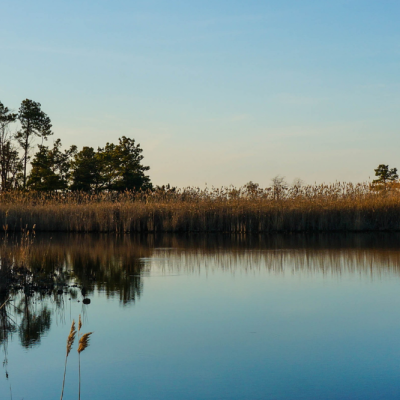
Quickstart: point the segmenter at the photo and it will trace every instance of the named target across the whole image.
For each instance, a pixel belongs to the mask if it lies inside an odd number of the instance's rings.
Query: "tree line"
[[[152,185],[149,177],[145,173],[151,168],[142,165],[143,151],[139,144],[135,144],[135,140],[124,136],[119,139],[117,144],[108,143],[103,147],[96,150],[92,147],[84,147],[79,151],[75,144],[63,151],[60,139],[55,140],[52,146],[43,145],[53,133],[51,121],[47,114],[42,111],[41,104],[32,100],[27,99],[22,101],[18,112],[13,112],[0,101],[0,187],[1,191],[17,189],[43,191],[62,191],[66,190],[91,192],[137,190],[151,189]],[[37,147],[37,152],[31,156],[37,139],[42,141]]]

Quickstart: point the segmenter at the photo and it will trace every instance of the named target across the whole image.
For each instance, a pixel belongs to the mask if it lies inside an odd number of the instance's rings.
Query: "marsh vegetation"
[[[240,188],[230,187],[203,189],[192,187],[180,189],[167,185],[154,187],[147,173],[149,167],[142,164],[143,160],[142,149],[133,139],[123,136],[115,143],[107,143],[102,147],[94,148],[85,146],[79,151],[76,145],[62,151],[61,139],[54,140],[53,147],[45,146],[44,142],[53,134],[51,121],[38,102],[26,98],[16,113],[0,102],[0,223],[5,231],[19,231],[36,226],[36,231],[69,232],[153,232],[218,232],[229,233],[359,231],[400,230],[400,196],[397,169],[381,163],[375,171],[376,179],[369,183],[355,184],[345,183],[305,185],[299,180],[288,186],[282,177],[276,176],[269,187],[263,188],[251,182]],[[32,157],[35,139],[42,142]]]
[[[382,190],[378,190],[369,184],[336,183],[331,185],[275,186],[264,188],[251,184],[238,189],[233,187],[208,189],[188,188],[182,190],[166,188],[139,192],[127,191],[121,193],[109,192],[93,194],[78,192],[60,193],[10,192],[1,194],[0,209],[0,220],[5,231],[18,231],[36,226],[36,231],[67,232],[115,232],[119,233],[136,232],[213,232],[238,233],[352,231],[400,230],[400,191],[394,184]]]

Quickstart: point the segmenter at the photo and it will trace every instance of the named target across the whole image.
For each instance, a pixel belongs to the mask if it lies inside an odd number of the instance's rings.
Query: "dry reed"
[[[89,345],[89,339],[90,335],[94,332],[88,332],[90,333],[83,334],[79,341],[79,345],[78,350],[77,350],[79,354],[86,349]]]
[[[90,335],[94,332],[91,332],[84,334],[80,337],[80,333],[82,326],[81,314],[80,316],[79,314],[78,331],[78,339],[79,337],[78,343],[79,345],[77,350],[78,354],[79,364],[79,392],[78,399],[80,400],[81,396],[81,369],[80,356],[81,352],[85,350],[89,345],[89,341]]]
[[[75,338],[76,333],[75,324],[74,320],[73,319],[69,335],[67,339],[66,354],[65,361],[64,374],[63,379],[62,390],[60,400],[64,399],[63,398],[65,382],[66,375],[67,361],[69,355],[73,345]]]
[[[238,189],[230,187],[201,190],[197,188],[187,188],[179,190],[161,190],[150,192],[135,192],[90,194],[78,193],[58,193],[48,194],[29,192],[2,193],[0,200],[0,223],[6,227],[8,231],[18,231],[27,226],[32,227],[35,223],[37,231],[87,232],[219,232],[240,233],[322,231],[365,231],[400,230],[400,192],[396,186],[379,191],[369,184],[336,183],[331,185],[316,185],[275,188],[242,187]]]

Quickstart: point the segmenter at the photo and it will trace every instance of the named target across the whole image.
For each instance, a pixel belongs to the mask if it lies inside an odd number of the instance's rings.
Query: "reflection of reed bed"
[[[250,186],[238,189],[226,188],[211,190],[201,190],[194,188],[179,190],[163,190],[145,193],[106,193],[89,195],[76,193],[56,194],[15,193],[3,194],[0,206],[0,215],[3,223],[10,230],[18,230],[23,226],[36,224],[39,231],[92,232],[220,232],[247,233],[289,231],[345,231],[400,230],[400,196],[397,189],[376,191],[367,184],[356,185],[337,183],[332,185],[321,185],[294,187],[277,187],[262,189]]]
[[[86,234],[39,235],[26,251],[16,252],[29,266],[30,270],[43,272],[62,282],[75,282],[80,287],[85,287],[88,292],[98,288],[108,295],[119,295],[122,301],[126,302],[140,294],[142,285],[139,277],[156,265],[183,265],[188,270],[204,264],[220,269],[229,269],[231,265],[241,269],[262,267],[277,271],[283,267],[296,269],[344,271],[356,268],[391,269],[396,270],[400,265],[400,234],[388,233],[368,233],[348,234],[246,235],[219,234],[199,235],[130,235]],[[8,245],[0,248],[0,255],[4,263],[10,263],[10,249]]]
[[[292,274],[301,273],[331,275],[352,274],[359,274],[363,276],[379,277],[388,274],[400,275],[400,252],[394,251],[385,251],[361,249],[329,250],[306,249],[298,250],[271,250],[247,251],[236,253],[221,251],[215,254],[174,250],[170,251],[161,250],[154,253],[154,261],[150,260],[152,272],[164,274],[213,272],[222,271],[234,273],[257,273],[266,272],[283,274],[287,273]]]
[[[276,272],[281,271],[316,271],[336,274],[347,271],[366,273],[371,270],[376,274],[392,271],[397,273],[400,268],[400,234],[388,233],[368,233],[352,234],[247,235],[216,234],[204,235],[83,235],[70,234],[66,235],[54,235],[51,239],[47,234],[36,237],[34,245],[30,249],[30,262],[34,265],[43,263],[44,253],[47,259],[46,264],[51,271],[54,265],[62,264],[65,273],[71,272],[71,276],[80,286],[84,286],[88,291],[98,289],[110,296],[118,295],[123,303],[134,299],[142,292],[142,283],[140,276],[157,268],[170,268],[188,272],[198,270],[203,267],[228,270],[250,270],[265,269]]]

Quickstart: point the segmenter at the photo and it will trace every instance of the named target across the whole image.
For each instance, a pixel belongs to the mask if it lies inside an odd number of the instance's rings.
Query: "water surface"
[[[60,398],[66,342],[72,320],[82,314],[83,332],[94,331],[89,347],[81,354],[82,399],[398,399],[400,395],[400,249],[400,236],[395,234],[334,235],[225,236],[221,235],[195,236],[140,236],[82,235],[38,236],[26,246],[25,261],[31,268],[52,271],[55,285],[50,288],[32,281],[32,290],[12,285],[3,291],[1,299],[13,298],[2,310],[0,342],[4,362],[0,377],[0,399],[15,399],[36,400]],[[76,399],[78,394],[78,359],[75,345],[69,357],[64,399]],[[0,265],[5,266],[11,256],[3,251]],[[83,299],[90,299],[90,304],[83,304]]]

